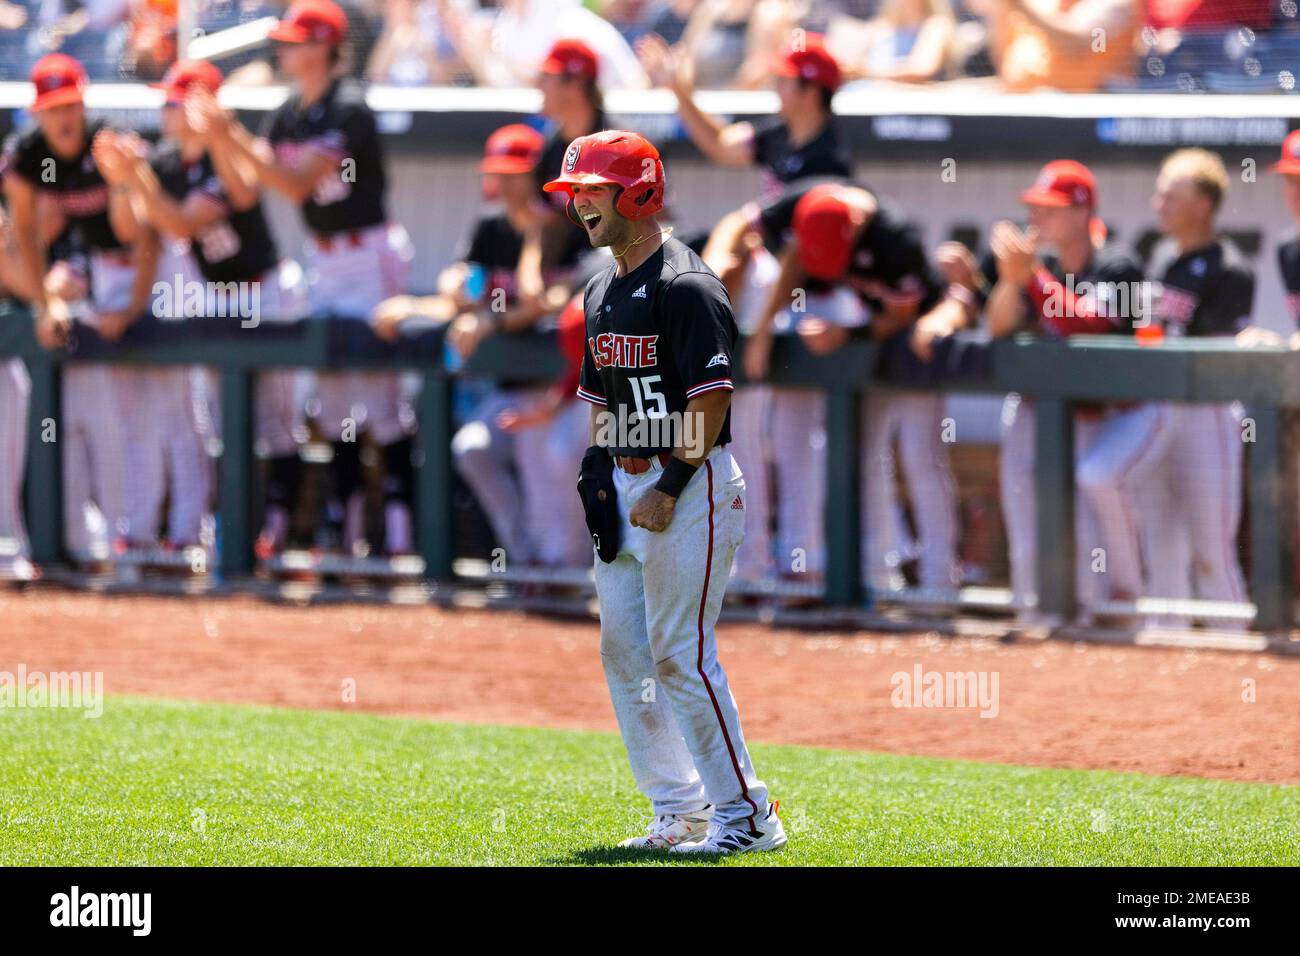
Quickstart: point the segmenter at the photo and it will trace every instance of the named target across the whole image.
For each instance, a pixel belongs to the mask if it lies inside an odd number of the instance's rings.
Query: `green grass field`
[[[666,858],[617,850],[613,844],[643,827],[648,807],[636,792],[617,735],[439,724],[420,720],[109,697],[99,720],[68,710],[0,710],[0,865],[185,864],[465,864],[532,865],[661,862]],[[720,865],[913,864],[1162,864],[1300,864],[1300,802],[1297,788],[1111,773],[1040,769],[759,744],[754,759],[782,807],[791,843],[778,853],[731,858]]]

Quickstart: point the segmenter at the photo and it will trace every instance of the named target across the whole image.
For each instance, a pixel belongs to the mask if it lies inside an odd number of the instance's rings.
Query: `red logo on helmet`
[[[575,168],[581,151],[581,147],[579,143],[575,142],[569,146],[565,156],[565,172],[572,172]]]

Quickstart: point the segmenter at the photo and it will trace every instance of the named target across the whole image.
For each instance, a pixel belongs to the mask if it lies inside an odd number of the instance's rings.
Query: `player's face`
[[[563,85],[563,78],[554,74],[542,73],[537,78],[536,85],[542,95],[541,111],[542,115],[548,118],[555,118],[564,104]]]
[[[73,158],[81,152],[84,145],[85,135],[85,113],[83,104],[73,103],[53,107],[37,112],[38,122],[47,143],[56,156],[63,158]]]
[[[791,116],[795,115],[805,108],[804,88],[794,77],[776,76],[774,82],[774,86],[780,102],[780,116],[788,121]]]
[[[593,247],[606,246],[623,241],[629,222],[614,210],[616,188],[609,184],[575,185],[573,192],[575,208],[587,232],[590,243]]]
[[[185,110],[181,104],[168,103],[163,106],[161,115],[162,123],[162,131],[165,138],[175,141],[179,141],[187,135],[189,128],[185,118]]]
[[[299,80],[316,76],[329,70],[329,62],[328,45],[318,42],[304,42],[300,43],[280,43],[276,45],[277,56],[281,69],[290,79]]]
[[[1209,202],[1196,188],[1192,180],[1186,177],[1174,177],[1163,175],[1158,178],[1152,200],[1152,209],[1158,220],[1160,231],[1168,236],[1200,229],[1209,216]]]
[[[1287,207],[1294,219],[1300,222],[1300,175],[1284,175],[1283,180],[1283,194]]]
[[[1089,213],[1085,207],[1058,207],[1035,204],[1028,205],[1030,225],[1037,229],[1041,240],[1052,245],[1059,245],[1076,237],[1080,231],[1087,232]]]
[[[496,194],[503,205],[508,209],[516,209],[528,206],[535,197],[536,181],[532,173],[522,173],[502,174],[498,173],[495,177]]]

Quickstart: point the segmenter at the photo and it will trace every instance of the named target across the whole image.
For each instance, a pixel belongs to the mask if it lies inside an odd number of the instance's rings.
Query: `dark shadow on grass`
[[[673,853],[662,850],[651,850],[612,846],[597,846],[576,850],[567,856],[550,858],[549,863],[565,866],[588,866],[599,865],[661,863],[686,864],[707,864],[716,863],[724,859],[725,855],[708,853]]]

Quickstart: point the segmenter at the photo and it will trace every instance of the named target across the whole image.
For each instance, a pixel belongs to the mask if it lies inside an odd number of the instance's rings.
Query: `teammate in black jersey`
[[[81,64],[66,55],[52,54],[39,60],[32,70],[35,126],[12,134],[6,144],[3,161],[4,191],[12,217],[14,241],[27,274],[40,278],[29,287],[38,340],[49,349],[62,345],[71,327],[72,305],[47,286],[49,258],[36,213],[41,199],[52,200],[90,260],[90,309],[80,318],[109,340],[118,340],[150,305],[158,255],[157,237],[149,230],[134,231],[127,196],[112,193],[95,162],[91,144],[106,124],[87,120],[82,98],[88,80]],[[75,560],[99,562],[107,558],[113,539],[129,539],[148,518],[129,501],[125,474],[137,472],[130,459],[142,446],[132,439],[139,397],[138,370],[118,366],[71,366],[64,375],[64,411],[60,443],[64,451],[64,494],[65,538]]]
[[[654,33],[638,41],[638,52],[655,85],[670,88],[677,97],[681,119],[693,143],[712,161],[729,166],[759,166],[763,172],[762,199],[773,199],[787,183],[815,176],[849,177],[852,172],[851,156],[841,143],[834,122],[831,98],[841,83],[841,71],[818,33],[806,33],[786,50],[774,69],[776,88],[781,104],[779,116],[757,122],[741,121],[726,125],[700,110],[694,100],[693,75],[687,58],[673,51]]]
[[[369,320],[380,303],[404,291],[413,251],[404,227],[388,221],[385,204],[387,182],[379,133],[361,85],[339,76],[340,48],[349,28],[344,12],[329,0],[298,0],[269,35],[275,40],[282,69],[293,81],[289,98],[266,118],[258,138],[210,101],[201,107],[207,121],[209,150],[232,150],[255,169],[260,182],[298,204],[311,237],[306,246],[312,313]],[[400,375],[382,372],[323,372],[317,375],[318,424],[334,446],[333,471],[336,496],[329,510],[343,516],[345,551],[368,554],[359,434],[364,430],[383,451],[385,509],[384,548],[390,555],[411,552],[414,546],[411,518],[414,414]]]
[[[186,98],[193,93],[214,94],[222,82],[221,72],[204,61],[182,61],[173,65],[160,85],[166,93],[162,123],[165,139],[147,160],[134,137],[117,136],[98,145],[117,152],[123,184],[130,189],[140,217],[170,239],[185,242],[204,285],[203,315],[227,318],[252,328],[261,322],[293,322],[307,313],[307,292],[299,265],[279,258],[261,205],[260,186],[253,169],[232,151],[209,152],[192,120],[203,122],[201,111],[186,108]],[[267,459],[266,516],[256,547],[259,557],[269,558],[286,544],[291,507],[301,479],[300,443],[305,437],[303,375],[289,370],[268,370],[258,375],[255,393],[255,437],[258,453]],[[188,260],[177,264],[187,273]]]
[[[408,322],[451,323],[447,341],[465,361],[489,335],[527,330],[560,311],[573,294],[575,266],[590,249],[583,235],[564,218],[563,246],[556,255],[546,250],[543,235],[552,216],[537,200],[536,169],[543,146],[542,134],[524,124],[512,124],[495,131],[487,141],[481,166],[485,192],[496,206],[479,217],[457,261],[439,276],[439,294],[425,297],[399,296],[377,309],[376,330],[386,337],[395,337],[398,326]],[[516,429],[512,423],[552,398],[550,387],[507,378],[496,382],[484,393],[453,439],[452,448],[457,468],[477,499],[510,566],[577,566],[590,555],[576,496],[558,491],[571,483],[572,463],[585,445],[586,414],[570,394],[563,410],[543,427]]]

